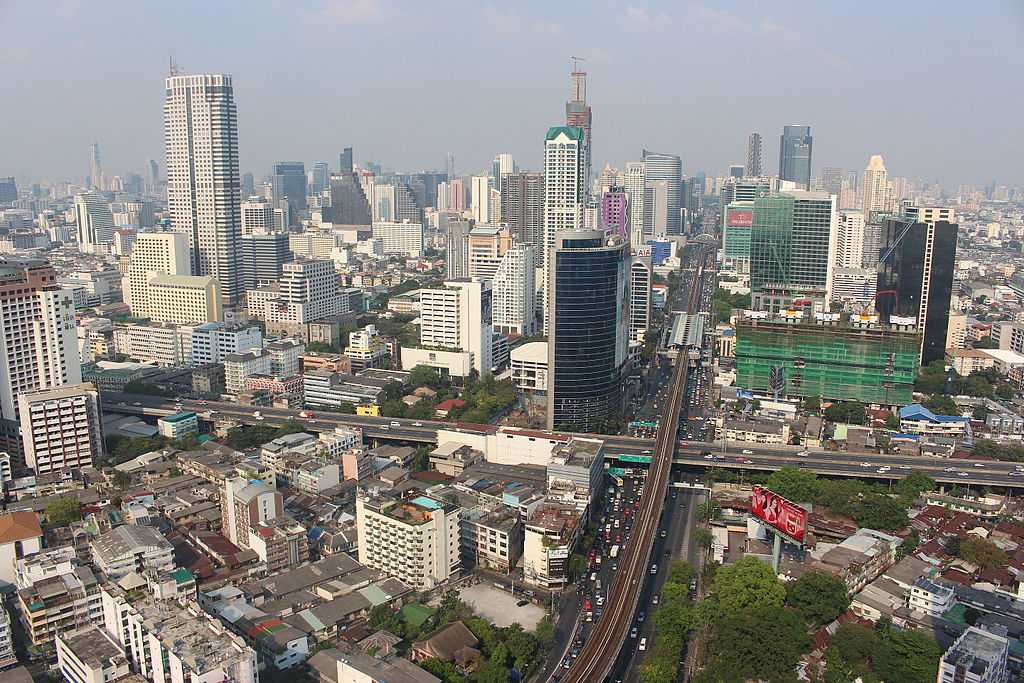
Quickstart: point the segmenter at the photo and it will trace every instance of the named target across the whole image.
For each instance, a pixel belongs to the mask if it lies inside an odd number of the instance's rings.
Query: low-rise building
[[[423,495],[408,499],[390,496],[377,496],[359,495],[356,502],[356,511],[359,557],[361,563],[395,577],[419,590],[429,589],[458,575],[461,568],[459,548],[460,544],[460,520],[463,512],[460,506]]]
[[[880,575],[895,562],[897,550],[903,539],[879,531],[868,529],[858,529],[857,533],[836,545],[820,543],[812,553],[813,568],[831,573],[843,580],[851,593],[857,592]]]
[[[543,394],[547,392],[548,372],[548,351],[547,342],[537,341],[520,345],[510,351],[511,373],[511,378],[514,384],[519,390],[530,393]]]
[[[305,527],[286,516],[281,516],[250,527],[249,532],[248,547],[256,552],[262,562],[266,564],[268,573],[272,574],[301,564],[309,560],[309,547]]]
[[[524,529],[523,569],[525,582],[552,590],[560,590],[569,583],[569,559],[581,534],[582,518],[578,510],[573,507],[554,505],[542,505],[536,509],[525,522]]]
[[[15,584],[17,575],[17,561],[21,558],[41,552],[44,535],[39,521],[39,517],[35,512],[27,511],[15,511],[0,515],[0,579],[10,584]]]
[[[603,442],[597,439],[574,437],[567,443],[555,449],[546,469],[548,494],[548,500],[572,506],[585,515],[595,497],[603,488],[604,466],[603,455]]]
[[[102,624],[102,609],[99,580],[88,566],[79,566],[74,559],[65,557],[58,562],[36,562],[34,568],[30,566],[19,580],[16,605],[22,627],[26,635],[31,653],[43,655],[52,654],[55,636],[62,631],[80,629],[92,624]],[[40,568],[43,564],[48,565],[53,573],[48,575]]]
[[[938,683],[1006,683],[1009,677],[1007,666],[1009,643],[1005,633],[997,634],[971,626],[953,643],[940,659],[937,679]]]
[[[727,441],[762,444],[785,444],[789,442],[790,425],[786,422],[773,420],[742,417],[721,417],[716,420],[720,436]]]
[[[951,586],[922,577],[913,582],[908,598],[908,605],[911,610],[922,612],[932,617],[939,617],[951,608],[955,599],[955,591]]]
[[[225,378],[225,388],[230,393],[239,393],[245,389],[245,379],[252,375],[271,375],[271,357],[268,351],[261,349],[255,349],[244,353],[226,355],[224,360]]]
[[[902,407],[899,412],[901,430],[906,433],[920,434],[928,436],[946,436],[956,438],[962,438],[970,435],[970,418],[962,416],[938,415],[920,404],[913,404]]]
[[[466,566],[476,566],[507,574],[515,567],[522,552],[523,542],[523,528],[517,511],[503,505],[488,505],[465,510],[461,520],[461,546],[463,561]]]
[[[429,453],[429,461],[431,468],[442,474],[455,477],[460,475],[469,467],[483,459],[483,453],[467,445],[454,442],[445,442],[438,445],[434,450]]]
[[[192,412],[180,412],[175,414],[159,418],[157,422],[158,430],[161,436],[170,439],[179,439],[189,435],[198,434],[199,430],[198,416]]]
[[[56,636],[56,648],[58,668],[64,680],[74,683],[110,683],[131,674],[129,662],[123,650],[106,631],[93,625],[80,630],[71,630]]]
[[[93,560],[97,567],[109,578],[117,580],[132,572],[140,573],[147,569],[169,571],[174,570],[173,547],[161,533],[152,527],[134,525],[124,525],[114,528],[100,535],[90,543]]]

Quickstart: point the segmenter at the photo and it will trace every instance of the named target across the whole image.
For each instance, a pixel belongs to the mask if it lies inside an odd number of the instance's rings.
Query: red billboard
[[[726,225],[728,227],[752,227],[753,215],[753,211],[748,209],[734,209],[728,211]]]
[[[806,510],[773,492],[768,489],[758,486],[754,486],[752,495],[751,510],[756,517],[786,536],[797,542],[802,543],[805,535],[808,514]]]

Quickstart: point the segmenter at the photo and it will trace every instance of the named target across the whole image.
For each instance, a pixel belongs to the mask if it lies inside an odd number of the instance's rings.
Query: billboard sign
[[[751,503],[751,510],[754,516],[793,541],[802,544],[805,536],[808,515],[807,510],[795,504],[764,487],[754,486]]]
[[[728,210],[726,223],[726,227],[752,227],[753,213],[752,209],[734,209]]]

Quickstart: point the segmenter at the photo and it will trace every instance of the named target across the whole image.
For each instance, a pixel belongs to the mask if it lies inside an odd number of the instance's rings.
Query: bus
[[[613,560],[614,559],[616,558],[619,552],[620,546],[618,545],[613,545],[610,551],[610,556]]]

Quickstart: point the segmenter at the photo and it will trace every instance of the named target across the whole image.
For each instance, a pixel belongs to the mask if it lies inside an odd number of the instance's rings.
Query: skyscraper
[[[487,176],[473,176],[471,179],[471,210],[473,219],[478,223],[485,223],[489,222],[489,180]]]
[[[836,266],[843,268],[861,268],[864,264],[865,236],[865,223],[864,216],[861,212],[844,210],[839,212],[837,225],[838,229],[836,244]],[[869,266],[874,268],[874,262]]]
[[[339,157],[339,171],[342,173],[352,173],[354,170],[353,147],[345,147]]]
[[[370,206],[361,184],[354,173],[349,171],[341,171],[330,175],[331,206],[323,211],[326,219],[335,224],[350,225],[371,225],[371,219]]]
[[[750,244],[750,281],[753,309],[775,312],[795,306],[804,307],[811,304],[820,310],[829,304],[836,245],[836,217],[834,197],[826,193],[803,191],[789,191],[773,196],[759,197],[754,200]]]
[[[237,268],[237,242],[240,235],[240,181],[239,176],[237,118],[231,75],[222,74],[199,74],[195,75],[172,75],[166,79],[165,133],[167,179],[167,199],[173,229],[189,234],[193,275],[211,275],[218,278],[226,307],[241,304]]]
[[[751,132],[748,138],[747,151],[747,159],[746,172],[748,176],[759,177],[763,175],[763,147],[761,134],[757,132]]]
[[[306,207],[306,199],[307,193],[305,167],[303,162],[279,162],[274,164],[272,177],[273,199],[276,204],[286,199],[289,206],[289,212],[292,222],[296,221]]]
[[[242,197],[252,197],[255,193],[255,184],[253,174],[249,172],[247,172],[241,175],[241,193]]]
[[[491,176],[493,181],[493,186],[497,188],[500,184],[500,180],[503,175],[518,172],[518,167],[514,160],[513,156],[509,153],[501,153],[496,156],[492,163],[492,172]]]
[[[446,258],[447,278],[452,279],[468,278],[469,274],[469,235],[471,227],[469,221],[450,219],[447,225],[447,251]]]
[[[652,258],[648,256],[632,256],[630,260],[630,283],[629,287],[630,305],[629,332],[631,340],[642,341],[647,330],[650,326],[651,314],[651,292],[653,281]]]
[[[455,156],[453,152],[448,152],[445,159],[446,163],[445,165],[446,173],[447,180],[450,182],[455,179]]]
[[[311,187],[312,193],[318,195],[329,186],[329,166],[327,162],[316,162],[313,167]]]
[[[114,227],[112,214],[105,197],[94,190],[75,196],[75,209],[78,245],[81,251],[90,253],[96,250],[99,244],[105,245],[113,242],[113,233]]]
[[[295,257],[289,246],[289,234],[284,232],[258,233],[243,235],[240,240],[240,280],[245,291],[279,281],[283,271],[284,264],[292,261]]]
[[[591,108],[587,101],[587,73],[574,68],[571,75],[572,85],[570,100],[566,102],[566,125],[570,127],[577,127],[583,129],[583,167],[585,192],[589,190],[592,167],[592,113]]]
[[[150,194],[156,194],[160,184],[159,167],[158,162],[154,159],[148,159],[148,168],[147,189]]]
[[[581,127],[566,126],[549,128],[545,138],[544,165],[544,230],[545,236],[542,255],[544,271],[542,303],[545,311],[544,329],[547,334],[549,322],[547,315],[549,311],[546,292],[550,284],[549,272],[550,262],[550,252],[557,232],[578,230],[582,228],[583,211],[587,188],[585,176],[584,155],[585,132]]]
[[[530,336],[536,331],[536,285],[535,281],[536,273],[535,255],[537,250],[533,245],[519,244],[507,250],[502,257],[493,280],[493,323],[495,331],[502,334]]]
[[[935,213],[943,218],[934,220],[928,208],[910,207],[903,217],[886,218],[882,225],[881,256],[878,266],[876,308],[885,322],[896,316],[915,319],[922,336],[921,365],[944,359],[945,347],[957,244],[958,228],[951,213]]]
[[[14,176],[9,176],[5,177],[0,177],[0,203],[12,203],[18,199],[18,194],[16,182]]]
[[[624,182],[624,188],[628,197],[630,236],[631,247],[638,248],[644,244],[648,235],[644,221],[645,209],[645,164],[641,162],[629,162],[626,167]]]
[[[602,194],[600,209],[600,225],[601,229],[620,235],[628,240],[630,239],[629,220],[628,194],[623,187],[613,186]]]
[[[794,182],[804,189],[810,189],[812,150],[813,141],[810,126],[798,125],[786,125],[780,138],[779,175],[780,179]]]
[[[678,155],[643,150],[645,185],[644,208],[644,228],[647,233],[670,235],[682,235],[682,162]]]
[[[98,142],[94,142],[90,147],[90,173],[88,187],[92,189],[104,190],[104,180],[101,161],[100,151]]]
[[[884,212],[892,210],[887,172],[882,155],[873,155],[864,170],[862,184],[862,207],[865,217],[869,219],[873,212]]]
[[[19,453],[23,444],[19,438],[17,399],[23,393],[81,383],[81,365],[77,346],[75,326],[75,310],[71,291],[60,288],[54,268],[44,261],[9,257],[0,261],[0,326],[5,332],[0,338],[0,446],[12,453]]]
[[[423,208],[420,204],[412,188],[408,183],[398,181],[395,185],[395,202],[396,220],[400,222],[405,222],[422,223],[424,218],[423,213]]]
[[[606,238],[602,231],[559,231],[552,240],[548,310],[546,317],[549,321],[548,366],[549,374],[547,428],[552,429],[569,429],[588,432],[597,431],[621,411],[623,372],[627,364],[630,314],[629,279],[629,246],[626,240],[616,235]]]
[[[544,189],[544,174],[536,172],[522,171],[502,175],[499,184],[501,207],[501,220],[508,225],[514,237],[518,242],[539,245],[543,243]]]

